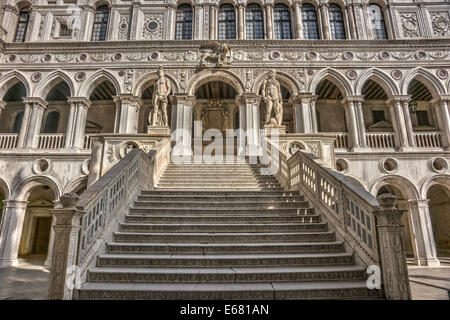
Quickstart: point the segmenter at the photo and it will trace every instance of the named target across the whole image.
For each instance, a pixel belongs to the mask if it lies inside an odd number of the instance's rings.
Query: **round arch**
[[[434,176],[430,179],[423,183],[420,190],[420,194],[422,199],[426,199],[429,189],[434,185],[439,185],[444,188],[449,196],[450,198],[450,175],[446,174],[440,174]]]
[[[295,80],[292,76],[283,72],[276,71],[276,78],[280,83],[282,85],[290,92],[291,97],[292,97],[299,94],[299,89]],[[264,80],[267,78],[269,71],[267,71],[257,77],[252,88],[252,92],[256,94],[258,94]]]
[[[351,85],[341,73],[334,69],[328,68],[318,72],[315,76],[310,83],[308,87],[308,92],[315,93],[318,85],[323,80],[328,80],[338,87],[344,97],[353,95],[353,90]]]
[[[405,76],[400,85],[401,89],[401,93],[404,95],[408,95],[408,89],[409,85],[413,79],[415,79],[421,82],[425,85],[435,99],[441,95],[445,95],[446,91],[439,79],[435,77],[432,73],[420,67],[415,69],[408,72]]]
[[[63,194],[67,193],[71,193],[83,186],[86,185],[87,187],[88,177],[86,176],[80,176],[72,180],[65,186],[63,190]]]
[[[150,86],[158,79],[158,75],[156,70],[153,72],[144,74],[138,78],[136,82],[132,91],[133,96],[142,96],[143,92]],[[171,75],[167,74],[167,72],[164,72],[165,77],[167,77],[170,81],[172,85],[172,94],[176,93],[180,93],[180,87],[177,80]]]
[[[96,72],[84,81],[83,85],[80,87],[79,92],[77,96],[82,97],[89,99],[90,95],[101,82],[107,80],[111,82],[115,88],[117,96],[124,91],[120,83],[116,77],[113,74],[103,69]]]
[[[0,179],[0,188],[3,192],[5,197],[5,200],[9,199],[10,195],[11,195],[11,190],[9,185],[6,181],[1,178]]]
[[[61,82],[65,82],[69,87],[71,96],[75,96],[74,95],[76,91],[75,86],[70,76],[65,72],[60,70],[56,70],[50,74],[37,85],[33,93],[33,97],[38,97],[45,100],[48,94],[52,88],[56,85]]]
[[[11,198],[17,201],[25,201],[27,200],[31,190],[33,188],[40,185],[46,185],[51,188],[55,196],[55,200],[59,199],[62,193],[62,188],[59,182],[54,178],[49,176],[45,176],[39,175],[41,176],[34,176],[28,177],[24,179],[19,183],[17,185],[12,192]]]
[[[214,70],[205,70],[200,72],[197,76],[190,80],[188,85],[186,89],[186,93],[191,96],[195,95],[195,93],[200,86],[208,82],[213,81],[221,81],[226,83],[232,86],[241,96],[244,92],[244,85],[237,75],[229,71],[221,70],[220,71]]]
[[[406,197],[410,200],[418,200],[420,194],[418,190],[412,182],[405,177],[398,175],[388,175],[383,177],[382,177],[373,183],[370,189],[371,194],[376,195],[380,188],[386,185],[391,185],[398,188],[404,192]]]
[[[9,72],[2,77],[0,79],[0,101],[3,100],[4,95],[5,95],[10,88],[19,82],[22,82],[26,90],[26,96],[30,98],[32,89],[27,77],[23,74],[16,70],[12,70],[14,71]]]
[[[94,8],[98,8],[100,6],[105,5],[109,7],[111,7],[111,2],[107,0],[90,0],[89,3],[89,5],[93,6]]]
[[[368,80],[372,80],[378,84],[386,93],[390,97],[394,95],[399,95],[400,92],[396,83],[392,79],[389,75],[380,70],[375,68],[372,68],[360,74],[356,80],[355,89],[355,95],[362,95],[362,90],[365,84]]]

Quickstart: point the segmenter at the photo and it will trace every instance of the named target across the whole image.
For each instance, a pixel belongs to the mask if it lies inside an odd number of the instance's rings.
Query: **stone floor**
[[[47,293],[49,274],[49,269],[43,266],[43,257],[36,256],[31,258],[27,257],[27,260],[21,259],[18,267],[4,268],[0,268],[0,300],[15,300],[19,299],[24,300],[37,300],[46,299]],[[409,261],[408,266],[412,296],[413,300],[449,300],[448,290],[450,290],[450,257],[440,258],[441,262],[441,267],[437,268],[430,268],[414,266]]]

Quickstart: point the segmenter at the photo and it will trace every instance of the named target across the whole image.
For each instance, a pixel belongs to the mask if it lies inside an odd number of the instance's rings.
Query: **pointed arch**
[[[80,88],[77,97],[83,97],[89,99],[90,95],[101,82],[107,80],[111,82],[115,88],[117,94],[123,93],[124,91],[118,79],[111,73],[105,69],[101,69],[93,74],[87,79],[85,80],[83,84]]]
[[[370,189],[370,193],[374,194],[375,196],[382,186],[387,185],[391,185],[397,188],[406,194],[403,194],[410,200],[415,200],[420,199],[420,195],[419,191],[415,185],[407,178],[403,176],[399,175],[386,175],[375,181],[372,185]]]
[[[308,92],[315,93],[318,85],[324,79],[328,80],[338,87],[344,97],[348,96],[353,95],[353,91],[352,87],[345,77],[341,73],[335,69],[330,68],[326,68],[326,69],[319,71],[311,81],[308,88]]]
[[[4,96],[10,88],[20,82],[23,84],[26,90],[26,95],[27,97],[31,96],[32,87],[26,76],[22,73],[16,70],[12,70],[14,71],[9,72],[2,77],[0,79],[0,101],[2,101]]]
[[[362,95],[362,90],[365,84],[369,79],[377,83],[386,93],[390,97],[394,95],[399,95],[400,91],[397,85],[391,77],[387,74],[380,70],[376,68],[373,68],[361,73],[356,80],[355,89],[355,95]]]
[[[153,71],[155,72],[146,73],[139,77],[135,83],[132,92],[134,96],[142,96],[142,95],[146,88],[148,88],[148,84],[156,81],[158,78],[157,70]],[[176,93],[180,93],[180,87],[178,81],[171,75],[166,72],[164,72],[165,77],[169,79],[172,85],[172,94]]]
[[[421,82],[425,85],[435,99],[441,95],[445,95],[446,91],[444,86],[441,82],[434,74],[427,70],[420,67],[418,67],[406,73],[403,79],[400,84],[401,94],[407,95],[409,85],[413,79],[415,79]]]
[[[69,86],[70,92],[70,96],[74,96],[75,92],[76,92],[75,85],[70,76],[65,72],[61,70],[56,70],[43,79],[35,88],[33,93],[33,97],[38,97],[45,100],[48,94],[52,88],[56,85],[61,82],[65,82]]]
[[[276,77],[285,88],[290,92],[291,96],[292,97],[299,94],[300,91],[298,87],[297,82],[292,76],[284,72],[281,72],[277,70],[276,73]],[[252,88],[252,93],[258,94],[263,82],[267,77],[269,72],[268,71],[258,76],[255,81]]]
[[[239,95],[243,94],[245,92],[244,85],[241,80],[237,75],[230,71],[226,70],[219,70],[221,71],[213,70],[204,70],[191,79],[186,89],[186,93],[192,96],[195,95],[196,90],[202,85],[210,81],[222,81],[230,85],[237,91]]]
[[[13,190],[11,196],[11,200],[21,201],[25,201],[27,200],[31,190],[33,187],[41,185],[46,185],[51,188],[55,196],[55,200],[59,199],[62,194],[62,188],[59,182],[53,177],[45,175],[34,175],[26,178],[19,182]]]

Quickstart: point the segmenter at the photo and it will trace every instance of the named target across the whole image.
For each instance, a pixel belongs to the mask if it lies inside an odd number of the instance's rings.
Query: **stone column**
[[[52,218],[52,221],[50,235],[49,239],[48,250],[47,255],[45,260],[44,265],[51,268],[53,256],[54,240],[54,227],[56,220],[54,215]]]
[[[259,151],[260,146],[259,133],[260,126],[259,107],[261,101],[261,97],[257,95],[253,94],[243,94],[243,95],[236,97],[236,102],[239,106],[240,125],[240,129],[246,134],[247,141],[246,148],[246,156],[257,156]],[[243,146],[245,142],[245,136],[243,137],[239,136],[240,146]]]
[[[380,204],[379,209],[374,212],[376,219],[376,224],[378,243],[378,248],[380,256],[381,267],[383,286],[385,297],[390,300],[407,300],[411,299],[411,294],[408,279],[408,270],[404,250],[402,247],[402,240],[401,236],[403,227],[400,223],[400,219],[404,211],[396,209],[397,198],[391,194],[384,194],[376,198]]]
[[[95,11],[95,7],[90,5],[82,5],[81,7],[83,10],[81,21],[81,31],[79,34],[79,39],[83,41],[90,41],[92,37],[92,28],[94,17]]]
[[[404,118],[404,121],[406,128],[407,135],[409,143],[409,146],[412,147],[416,146],[416,144],[414,134],[409,107],[410,97],[408,96],[401,100]]]
[[[303,39],[303,32],[302,21],[301,4],[301,0],[300,0],[293,2],[294,11],[296,36],[294,37],[297,39]]]
[[[241,3],[239,4],[238,5],[238,39],[245,39],[245,27],[244,23],[245,11],[245,5]]]
[[[400,97],[392,97],[387,102],[391,113],[391,117],[395,133],[396,147],[403,149],[408,147],[408,138],[406,128],[404,121],[404,117],[402,107],[402,102],[401,104],[402,98]]]
[[[53,213],[56,219],[54,227],[55,237],[55,246],[53,252],[53,258],[49,283],[48,298],[55,300],[71,300],[73,293],[73,282],[69,283],[71,277],[75,272],[75,282],[77,277],[76,269],[79,239],[79,234],[81,227],[81,222],[82,212],[77,210],[76,205],[79,197],[75,194],[65,194],[60,197],[62,209],[54,209]]]
[[[1,120],[1,115],[2,111],[6,108],[7,103],[3,101],[0,101],[0,118]]]
[[[366,1],[362,3],[362,12],[364,19],[364,21],[363,22],[366,30],[367,38],[365,39],[374,39],[374,35],[372,29],[372,27],[370,19],[370,14],[368,6],[369,6],[369,2],[367,1]]]
[[[18,266],[18,253],[22,231],[22,229],[28,201],[5,200],[4,203],[4,209],[1,226],[0,235],[0,267]]]
[[[139,111],[143,103],[142,98],[129,94],[122,94],[113,98],[116,104],[116,116],[115,133],[137,133],[138,129]]]
[[[321,14],[322,20],[321,18],[322,23],[322,27],[324,39],[331,39],[330,27],[329,20],[328,7],[328,3],[324,3],[322,2],[319,6]]]
[[[358,130],[357,123],[357,119],[355,110],[354,101],[350,98],[346,98],[341,101],[341,103],[345,105],[345,112],[346,120],[349,132],[350,142],[350,146],[352,149],[356,149],[360,147]]]
[[[22,141],[22,136],[23,138],[24,147],[31,148],[36,148],[38,145],[38,140],[43,118],[44,111],[48,103],[40,98],[34,97],[23,98],[26,107],[23,120],[22,127],[19,137],[19,141]],[[18,144],[19,148],[22,145]]]
[[[436,118],[438,119],[439,127],[441,132],[443,147],[448,149],[450,146],[450,121],[449,110],[450,96],[441,96],[437,102],[433,101],[436,113]]]
[[[15,31],[18,20],[19,13],[19,9],[15,6],[11,5],[5,5],[3,6],[4,12],[2,24],[2,27],[8,32],[5,38],[5,42],[12,42],[14,39],[15,35]]]
[[[296,133],[310,133],[317,132],[317,121],[315,112],[315,102],[318,96],[307,93],[294,97],[294,127]]]
[[[411,236],[413,238],[415,250],[414,255],[414,263],[420,266],[424,265],[425,266],[435,267],[440,265],[437,255],[429,211],[428,200],[424,199],[417,200],[408,200],[410,210],[413,233]]]
[[[266,15],[266,38],[269,39],[273,39],[273,3],[267,3],[266,5],[265,3]]]
[[[195,105],[195,97],[182,94],[177,94],[172,97],[172,125],[174,132],[172,139],[175,139],[176,144],[173,149],[173,154],[179,156],[192,156],[192,146],[191,148],[192,140],[193,108],[194,103]]]
[[[358,132],[359,139],[359,143],[361,147],[367,147],[365,132],[365,125],[363,113],[363,109],[362,104],[364,100],[364,96],[353,96],[352,99],[353,99],[356,113]]]
[[[355,21],[357,29],[358,39],[367,39],[367,34],[365,26],[365,22],[364,20],[362,4],[360,3],[354,3],[353,10],[355,18]]]
[[[82,149],[83,147],[86,122],[88,110],[91,104],[90,101],[83,97],[72,97],[67,100],[70,105],[70,110],[68,122],[66,131],[65,144],[65,148],[75,148]]]
[[[168,11],[168,21],[166,22],[167,30],[167,34],[166,39],[171,40],[175,39],[175,30],[176,20],[175,22],[176,16],[176,4],[174,3],[170,3],[166,5],[166,7]]]
[[[345,6],[345,10],[346,10],[349,23],[349,27],[351,38],[352,39],[358,39],[356,27],[355,18],[352,4],[346,4]]]
[[[210,29],[209,30],[209,35],[211,40],[217,39],[216,38],[216,28],[217,18],[218,4],[216,3],[210,5],[209,24]]]

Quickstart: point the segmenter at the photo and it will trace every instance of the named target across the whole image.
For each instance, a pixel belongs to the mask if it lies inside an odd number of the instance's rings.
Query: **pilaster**
[[[179,156],[192,156],[192,146],[191,148],[192,140],[193,112],[193,107],[195,104],[195,97],[184,94],[177,94],[171,97],[172,103],[172,129],[174,134],[172,139],[175,139],[175,145],[173,149],[173,154]]]
[[[442,138],[443,147],[448,148],[450,147],[450,117],[449,113],[450,95],[444,95],[446,96],[441,96],[437,99],[432,101],[433,104],[436,111],[436,115],[438,119],[440,129]]]
[[[90,108],[91,102],[83,97],[71,97],[67,99],[70,106],[69,117],[66,131],[65,144],[65,148],[75,148],[82,149],[83,145],[85,130],[88,109]]]
[[[113,97],[116,105],[115,133],[137,133],[138,129],[138,124],[139,112],[143,102],[141,98],[130,94],[124,94]]]
[[[295,38],[298,39],[303,39],[303,32],[302,21],[301,4],[301,0],[296,0],[298,1],[293,2],[294,12],[295,30],[296,30]]]
[[[25,110],[22,125],[21,131],[19,135],[18,142],[18,147],[36,148],[37,146],[39,133],[40,133],[42,123],[44,111],[48,103],[40,98],[38,97],[28,97],[23,99],[25,106]]]
[[[392,96],[387,102],[389,109],[390,109],[392,121],[395,133],[396,133],[395,138],[396,143],[396,147],[402,150],[407,150],[409,145],[408,140],[408,135],[405,123],[405,117],[403,112],[402,101],[409,96]]]
[[[317,95],[306,93],[294,97],[294,127],[296,133],[312,133],[317,132],[317,124],[315,103],[317,99]]]
[[[358,132],[357,119],[355,109],[355,105],[354,101],[350,98],[346,98],[341,101],[341,103],[345,105],[345,114],[349,132],[350,140],[351,145],[349,146],[354,150],[355,150],[359,149],[360,145],[360,141]]]
[[[273,39],[273,9],[274,7],[273,3],[267,3],[265,4],[266,16],[266,38],[269,39]]]

